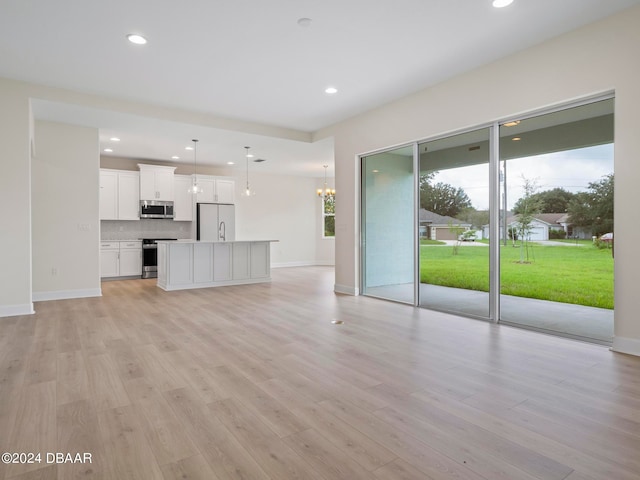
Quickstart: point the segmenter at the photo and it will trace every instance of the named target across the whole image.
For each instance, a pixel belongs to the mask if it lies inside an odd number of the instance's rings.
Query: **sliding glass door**
[[[362,201],[362,268],[361,285],[363,294],[601,343],[610,343],[613,333],[613,190],[614,184],[613,137],[614,99],[605,98],[546,113],[533,115],[361,157]]]
[[[361,158],[362,184],[362,294],[414,304],[415,274],[414,249],[415,240],[414,227],[414,206],[415,200],[413,147],[409,146]]]
[[[420,200],[419,219],[419,255],[420,287],[419,304],[425,307],[485,318],[489,318],[489,191],[490,127],[479,130],[422,143],[418,147],[420,154],[419,189]]]
[[[537,116],[503,123],[500,128],[501,201],[506,214],[501,223],[501,273],[500,286],[501,322],[608,344],[613,336],[613,131],[613,98]]]

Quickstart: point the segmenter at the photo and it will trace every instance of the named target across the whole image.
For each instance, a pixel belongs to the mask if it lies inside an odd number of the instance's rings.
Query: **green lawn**
[[[573,246],[543,246],[534,244],[529,253],[530,263],[520,264],[520,248],[509,246],[501,248],[501,293],[516,296],[613,309],[613,260],[610,249],[600,250],[588,244]],[[488,262],[489,248],[462,245],[458,250],[457,256],[452,254],[453,246],[421,246],[421,282],[430,284],[484,291],[488,291],[489,283]]]

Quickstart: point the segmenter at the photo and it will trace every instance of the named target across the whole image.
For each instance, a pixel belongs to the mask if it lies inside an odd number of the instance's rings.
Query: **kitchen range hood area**
[[[198,193],[193,193],[190,188],[194,181],[193,175],[175,175],[175,167],[138,164],[139,171],[100,169],[101,269],[101,280],[130,278],[135,279],[157,277],[158,286],[164,290],[211,287],[271,281],[270,243],[278,240],[235,240],[235,182],[234,178],[203,175],[197,175]]]

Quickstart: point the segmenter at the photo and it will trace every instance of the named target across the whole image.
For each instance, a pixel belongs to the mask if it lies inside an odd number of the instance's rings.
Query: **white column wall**
[[[100,225],[98,216],[99,200],[99,138],[97,129],[74,126],[57,123],[35,121],[35,137],[36,153],[32,160],[32,200],[33,292],[34,301],[67,298],[74,298],[100,295],[99,257]]]
[[[336,215],[336,291],[356,293],[359,282],[359,223],[358,154],[487,123],[609,91],[616,91],[615,130],[616,215],[615,306],[615,328],[614,349],[640,355],[640,297],[636,293],[640,258],[635,251],[640,233],[640,225],[637,221],[635,195],[640,179],[640,163],[637,158],[640,147],[637,117],[640,111],[640,89],[636,86],[640,75],[640,64],[637,53],[640,49],[640,7],[635,7],[620,14],[582,28],[496,62],[462,75],[316,133],[314,138],[335,137],[336,189],[341,193]]]
[[[5,85],[0,78],[0,205],[2,205],[2,220],[0,224],[0,316],[19,315],[33,313],[31,289],[31,224],[30,213],[31,209],[30,190],[30,109],[28,96],[23,90],[14,84]]]

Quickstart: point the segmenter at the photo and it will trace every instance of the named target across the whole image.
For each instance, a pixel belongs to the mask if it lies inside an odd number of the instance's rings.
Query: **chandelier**
[[[322,189],[317,189],[317,196],[323,199],[331,197],[334,197],[336,193],[335,189],[330,189],[327,185],[327,171],[328,165],[324,165],[324,188]]]

